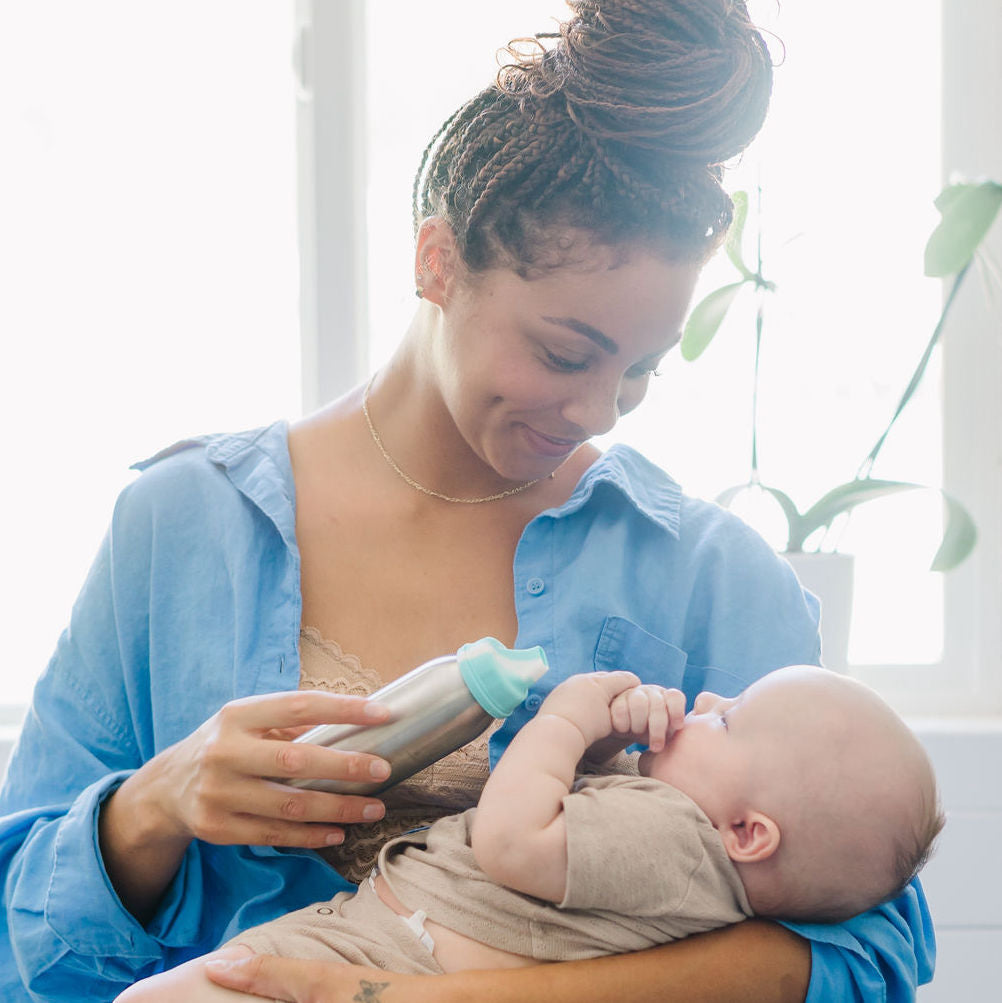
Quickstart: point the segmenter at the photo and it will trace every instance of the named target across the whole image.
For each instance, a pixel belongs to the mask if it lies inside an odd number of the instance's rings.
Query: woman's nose
[[[617,423],[621,414],[620,401],[620,385],[618,381],[614,386],[597,386],[593,384],[583,389],[580,395],[565,404],[562,415],[566,420],[579,428],[589,437],[601,435],[611,431]]]

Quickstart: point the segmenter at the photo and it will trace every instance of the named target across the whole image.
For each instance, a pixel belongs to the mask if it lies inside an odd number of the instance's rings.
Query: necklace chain
[[[368,410],[368,397],[376,375],[372,376],[366,386],[362,399],[362,412],[373,441],[392,470],[406,483],[414,489],[424,494],[450,503],[461,504],[478,504],[496,501],[521,493],[536,484],[543,478],[538,478],[501,492],[478,498],[457,498],[430,489],[417,482],[401,469],[387,451],[374,425]]]

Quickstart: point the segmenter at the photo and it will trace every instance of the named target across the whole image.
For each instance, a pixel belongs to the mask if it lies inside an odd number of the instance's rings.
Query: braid
[[[574,16],[555,33],[511,42],[506,50],[512,61],[501,68],[494,83],[445,120],[425,150],[413,187],[415,226],[427,215],[438,214],[451,225],[466,264],[475,272],[501,263],[524,270],[535,265],[555,225],[584,228],[602,243],[645,242],[674,256],[702,260],[717,246],[730,223],[733,206],[720,184],[722,163],[738,154],[757,133],[768,105],[772,67],[764,41],[749,20],[743,0],[567,0]]]

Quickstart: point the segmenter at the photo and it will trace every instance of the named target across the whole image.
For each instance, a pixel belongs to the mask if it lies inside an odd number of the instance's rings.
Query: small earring
[[[418,282],[415,289],[415,294],[417,298],[421,299],[424,295],[424,286]]]

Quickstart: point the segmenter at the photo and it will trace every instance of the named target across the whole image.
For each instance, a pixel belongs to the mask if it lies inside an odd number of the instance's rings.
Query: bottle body
[[[422,665],[377,691],[370,698],[390,708],[390,720],[380,725],[320,725],[296,739],[346,751],[371,753],[388,761],[391,766],[390,777],[378,781],[346,781],[321,778],[286,781],[294,786],[344,794],[374,795],[396,784],[476,738],[493,722],[494,718],[477,701],[464,681],[458,656],[453,655],[435,659]]]

